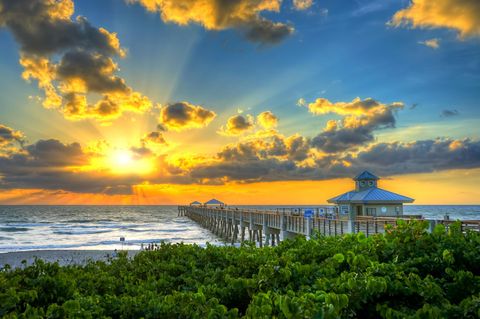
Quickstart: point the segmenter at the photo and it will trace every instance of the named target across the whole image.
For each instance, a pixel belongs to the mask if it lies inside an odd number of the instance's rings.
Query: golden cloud
[[[230,117],[227,121],[226,125],[221,127],[218,131],[219,134],[227,136],[235,136],[240,135],[253,129],[254,128],[253,117],[250,115],[245,116],[241,115],[237,115]]]
[[[298,10],[305,10],[310,8],[313,4],[313,0],[293,0],[293,4],[295,9]]]
[[[3,147],[11,144],[15,142],[22,143],[23,143],[24,137],[23,133],[19,131],[17,131],[7,126],[0,124],[0,147]]]
[[[156,131],[152,131],[144,136],[142,139],[142,143],[149,143],[156,144],[160,145],[167,144],[162,132]]]
[[[22,55],[19,62],[23,66],[24,70],[21,77],[26,80],[37,79],[39,88],[44,89],[45,97],[43,100],[43,106],[46,108],[59,108],[62,104],[62,97],[57,92],[57,90],[52,81],[55,79],[56,67],[52,64],[48,58],[42,57]]]
[[[270,111],[266,111],[261,113],[257,116],[257,123],[266,129],[271,129],[276,127],[278,123],[278,117],[275,115]]]
[[[149,99],[127,86],[124,79],[116,75],[118,68],[112,57],[123,57],[125,54],[116,35],[103,28],[95,28],[85,18],[80,16],[73,20],[74,5],[72,0],[20,0],[14,1],[0,0],[0,25],[10,30],[21,47],[20,64],[25,68],[22,77],[26,80],[37,80],[39,88],[44,91],[43,107],[59,109],[66,118],[74,120],[89,118],[101,120],[110,120],[118,117],[124,112],[144,112],[150,108],[152,104]],[[101,95],[96,102],[91,103],[86,100],[92,97],[92,93]]]
[[[127,111],[139,113],[142,113],[151,108],[152,104],[150,100],[146,97],[137,92],[133,92],[128,94],[105,94],[102,99],[101,99],[94,104],[88,104],[86,96],[81,94],[71,93],[64,96],[65,103],[61,110],[66,118],[72,120],[81,120],[87,118],[91,118],[106,121],[118,118],[123,112]]]
[[[473,36],[480,36],[480,1],[476,0],[412,0],[410,6],[395,13],[390,23],[391,25],[398,26],[410,25],[415,28],[448,28],[457,30],[462,38]]]
[[[394,115],[395,111],[403,108],[404,104],[400,102],[396,102],[389,104],[381,103],[371,98],[363,100],[357,97],[350,102],[333,102],[324,98],[319,98],[314,102],[307,105],[310,112],[317,115],[329,114],[332,113],[342,115],[342,119],[338,121],[332,120],[328,121],[324,130],[312,139],[312,145],[325,152],[330,153],[343,152],[349,150],[355,149],[360,146],[373,141],[374,137],[373,132],[376,130],[395,127],[396,121]]]
[[[280,12],[281,0],[237,0],[233,1],[215,0],[126,0],[130,3],[138,3],[145,7],[149,12],[159,12],[163,21],[169,23],[175,23],[179,25],[187,25],[191,23],[199,24],[208,30],[223,30],[231,28],[237,29],[243,32],[247,38],[253,41],[264,43],[275,43],[280,41],[293,32],[293,27],[287,24],[271,21],[262,17],[260,12],[267,11]]]
[[[308,104],[308,108],[311,113],[318,115],[333,113],[341,115],[366,116],[371,116],[379,113],[383,113],[385,109],[389,109],[403,108],[403,103],[397,102],[387,105],[379,102],[371,98],[362,99],[358,97],[349,102],[338,102],[334,103],[327,99],[321,98],[316,99],[315,102]]]
[[[161,125],[166,127],[166,128],[178,131],[194,128],[199,128],[207,126],[216,116],[215,112],[204,108],[201,106],[194,105],[188,102],[178,102],[176,103],[169,104],[161,108],[159,120]]]

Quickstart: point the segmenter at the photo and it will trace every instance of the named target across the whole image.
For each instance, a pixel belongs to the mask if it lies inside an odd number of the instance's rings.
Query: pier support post
[[[428,232],[431,233],[432,233],[437,223],[437,221],[435,220],[429,220]]]
[[[306,237],[308,241],[311,237],[312,233],[313,223],[312,218],[307,218],[306,223],[307,221],[306,230]]]
[[[352,213],[351,212],[348,220],[348,224],[347,228],[348,228],[347,232],[350,233],[354,234],[355,233],[355,229],[356,219],[354,214]]]
[[[269,246],[270,233],[268,228],[267,227],[267,221],[265,213],[263,214],[262,215],[262,227],[264,231],[265,235],[265,246]],[[260,238],[261,241],[264,238]]]
[[[262,242],[263,238],[262,233],[262,228],[259,228],[259,235],[258,239],[260,247],[263,247],[263,240]]]

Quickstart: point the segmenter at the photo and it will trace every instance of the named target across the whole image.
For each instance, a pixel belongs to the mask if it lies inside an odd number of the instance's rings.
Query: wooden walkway
[[[257,210],[232,208],[216,208],[193,206],[178,206],[179,216],[186,216],[198,223],[226,241],[233,243],[247,240],[257,242],[260,246],[277,245],[282,239],[292,238],[296,236],[311,236],[315,233],[328,236],[337,236],[352,233],[364,233],[367,237],[379,233],[385,233],[385,225],[396,225],[398,218],[394,217],[379,217],[359,216],[355,220],[345,219],[331,219],[317,216],[311,217],[306,217],[282,211]],[[463,221],[462,228],[480,231],[480,221]],[[431,231],[437,223],[444,223],[447,227],[454,221],[441,221],[429,220],[430,226]],[[414,218],[403,217],[402,219],[409,220]]]

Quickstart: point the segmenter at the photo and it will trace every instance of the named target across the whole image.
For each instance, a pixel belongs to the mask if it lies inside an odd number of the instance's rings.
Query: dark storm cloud
[[[169,104],[161,108],[159,120],[161,124],[169,129],[177,130],[181,130],[193,128],[198,128],[207,126],[216,116],[215,112],[211,111],[200,106],[193,105],[188,102],[176,102],[178,103]]]

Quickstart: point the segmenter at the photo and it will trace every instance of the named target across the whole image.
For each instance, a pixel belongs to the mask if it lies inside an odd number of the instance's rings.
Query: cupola
[[[377,188],[377,182],[379,178],[373,174],[367,171],[365,171],[358,175],[354,178],[355,184],[355,189],[357,192],[365,190],[371,188]]]

